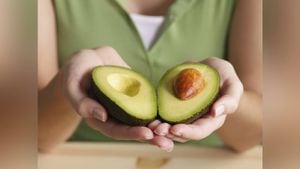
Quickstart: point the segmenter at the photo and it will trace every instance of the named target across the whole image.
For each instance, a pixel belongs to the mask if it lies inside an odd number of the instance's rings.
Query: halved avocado
[[[159,116],[162,120],[172,124],[179,123],[189,123],[195,120],[209,111],[210,106],[215,100],[217,96],[219,91],[220,81],[220,77],[218,72],[213,68],[207,65],[198,63],[193,64],[182,64],[170,69],[166,73],[162,78],[159,83],[158,90],[157,88],[158,98]],[[198,71],[201,76],[204,83],[204,86],[198,94],[191,98],[184,100],[181,99],[176,96],[176,91],[174,91],[174,83],[181,72],[188,69],[192,69]]]
[[[111,116],[120,121],[127,124],[132,125],[144,125],[150,122],[156,118],[157,114],[157,106],[155,90],[149,81],[139,74],[130,69],[122,67],[114,66],[99,66],[94,68],[92,72],[92,90],[95,97],[106,109]]]

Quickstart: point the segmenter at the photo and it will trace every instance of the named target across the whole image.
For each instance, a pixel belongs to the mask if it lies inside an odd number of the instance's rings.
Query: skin
[[[93,49],[84,49],[74,54],[64,66],[59,69],[56,42],[55,17],[52,0],[45,0],[38,3],[38,71],[39,96],[38,137],[38,144],[40,152],[49,152],[69,138],[75,130],[82,118],[88,123],[90,127],[108,136],[116,139],[141,141],[156,145],[165,151],[173,151],[174,141],[185,142],[189,140],[201,140],[216,130],[227,146],[239,151],[244,151],[252,147],[261,141],[261,76],[262,72],[261,33],[261,1],[257,0],[249,1],[238,1],[230,32],[229,55],[229,62],[221,59],[213,58],[201,61],[214,67],[220,72],[222,81],[221,89],[222,95],[213,105],[209,115],[190,124],[184,124],[170,125],[157,120],[145,127],[139,126],[133,127],[118,123],[109,118],[104,108],[95,101],[87,97],[86,90],[89,85],[89,74],[92,68],[99,65],[111,65],[128,66],[114,49],[108,46],[104,46]],[[128,0],[126,6],[128,11],[151,15],[160,15],[165,13],[172,1],[140,1]]]

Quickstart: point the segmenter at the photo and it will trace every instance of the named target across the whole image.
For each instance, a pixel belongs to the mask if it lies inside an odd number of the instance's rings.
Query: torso
[[[196,0],[175,1],[172,5],[167,7],[165,13],[166,19],[159,37],[149,49],[146,49],[127,11],[118,2],[109,0],[91,0],[87,1],[77,0],[56,0],[55,4],[57,19],[58,52],[60,65],[63,65],[72,53],[84,48],[92,48],[104,45],[109,45],[116,49],[124,60],[133,69],[147,77],[155,86],[164,72],[168,69],[173,66],[189,60],[199,61],[211,56],[214,56],[222,58],[226,57],[227,36],[232,12],[234,5],[234,0],[204,0],[200,1]],[[82,123],[75,135],[74,139],[101,140],[98,132],[94,132]],[[163,14],[161,12],[155,12],[153,15]],[[216,141],[209,141],[211,143],[215,145]],[[139,13],[145,14],[144,11]]]

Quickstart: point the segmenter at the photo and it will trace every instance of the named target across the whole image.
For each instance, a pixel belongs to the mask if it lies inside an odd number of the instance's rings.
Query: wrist
[[[262,117],[261,103],[262,99],[261,95],[255,92],[245,90],[241,98],[239,106],[236,112],[227,116],[226,120],[223,126],[219,129],[216,132],[224,142],[225,144],[238,151],[251,147],[256,144],[260,142],[261,139]]]

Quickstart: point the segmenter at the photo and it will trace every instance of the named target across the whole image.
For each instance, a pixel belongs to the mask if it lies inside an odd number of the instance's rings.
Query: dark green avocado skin
[[[183,123],[188,124],[193,122],[203,116],[210,112],[210,109],[212,105],[217,99],[219,95],[219,91],[218,90],[218,94],[216,94],[215,98],[211,101],[209,105],[204,108],[203,110],[198,113],[197,113],[191,117],[190,118],[179,121],[173,122],[175,121],[171,121],[164,119],[158,114],[159,119],[162,121],[166,122],[170,124],[176,124]]]
[[[94,99],[95,99],[103,106],[104,106],[109,115],[115,119],[123,123],[133,126],[144,126],[146,125],[155,119],[155,118],[147,120],[141,119],[139,119],[135,117],[130,115],[125,111],[121,108],[109,98],[104,94],[102,92],[96,85],[92,79],[91,82],[91,91],[90,93]]]

